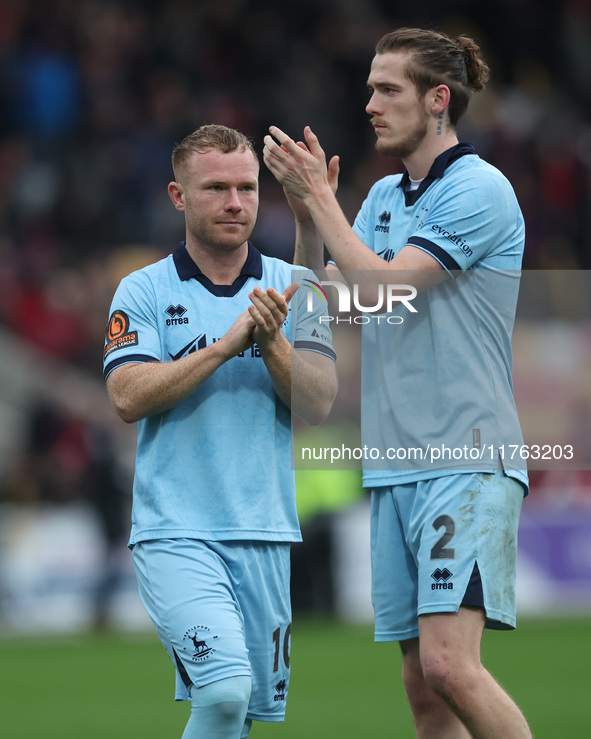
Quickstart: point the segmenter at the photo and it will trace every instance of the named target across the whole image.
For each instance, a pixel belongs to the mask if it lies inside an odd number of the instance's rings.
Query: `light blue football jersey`
[[[373,186],[356,219],[353,229],[366,245],[388,262],[408,243],[429,253],[449,272],[451,278],[421,293],[412,301],[417,313],[397,309],[401,323],[372,320],[363,326],[362,387],[362,439],[368,447],[380,450],[380,455],[364,465],[364,486],[371,487],[410,482],[464,471],[495,472],[500,458],[506,472],[527,485],[526,465],[520,454],[523,440],[513,394],[511,337],[517,301],[525,235],[524,221],[512,187],[499,171],[479,158],[471,144],[459,144],[438,157],[417,191],[407,191],[408,173],[384,177]],[[402,272],[388,279],[405,285],[405,276]]]
[[[277,396],[257,345],[226,362],[190,396],[170,410],[139,420],[130,545],[142,540],[185,537],[207,540],[236,540],[299,541],[301,537],[296,511],[295,484],[292,463],[290,410]],[[255,286],[276,288],[281,293],[294,279],[294,267],[280,260],[263,256],[250,243],[248,257],[240,275],[232,286],[215,286],[201,273],[182,243],[172,255],[123,279],[113,298],[104,356],[104,378],[119,365],[130,362],[173,361],[216,342],[250,303],[248,296]],[[297,325],[292,325],[292,307],[283,329],[295,348],[316,351],[335,359],[329,329],[317,334],[319,305],[314,313],[299,311]],[[304,290],[297,291],[291,303],[305,300]]]

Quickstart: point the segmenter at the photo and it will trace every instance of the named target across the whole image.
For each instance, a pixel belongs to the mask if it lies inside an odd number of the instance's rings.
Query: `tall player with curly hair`
[[[351,279],[351,274],[378,275],[389,283],[407,283],[411,274],[418,293],[413,303],[417,312],[389,331],[388,322],[366,321],[362,362],[362,437],[371,448],[378,441],[398,449],[445,449],[463,452],[463,457],[438,464],[410,464],[397,459],[364,467],[364,486],[372,490],[372,594],[376,623],[376,641],[400,641],[403,658],[403,677],[418,738],[525,739],[532,736],[520,709],[481,664],[480,647],[483,628],[514,629],[517,528],[523,498],[528,488],[527,469],[503,457],[503,444],[522,442],[511,379],[511,341],[525,237],[523,218],[511,185],[500,172],[480,158],[471,144],[458,142],[456,127],[473,93],[483,89],[490,73],[475,41],[465,36],[454,39],[436,31],[404,28],[385,35],[377,45],[368,80],[369,100],[366,109],[376,134],[376,148],[382,154],[403,159],[404,173],[381,178],[371,189],[351,229],[333,193],[339,158],[326,162],[324,151],[308,126],[304,132],[305,142],[296,142],[274,125],[265,139],[264,162],[284,187],[297,223],[296,261],[316,270],[323,268],[323,243],[331,255],[330,280]]]

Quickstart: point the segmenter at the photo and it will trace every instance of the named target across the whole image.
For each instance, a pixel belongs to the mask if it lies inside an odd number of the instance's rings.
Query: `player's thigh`
[[[143,542],[135,545],[132,551],[141,599],[177,669],[180,677],[185,686],[191,683],[199,687],[227,677],[251,674],[246,643],[243,618],[235,591],[235,583],[223,557],[205,542],[188,539],[172,539]],[[177,681],[176,698],[188,699]]]
[[[456,657],[463,662],[477,664],[480,660],[480,647],[485,621],[482,609],[467,607],[460,607],[459,612],[428,614],[419,617],[419,635],[420,652],[424,661],[426,655],[438,655],[444,652],[448,655]]]
[[[251,668],[252,691],[248,717],[253,719],[277,721],[282,720],[284,716],[290,680],[291,630],[290,569],[290,543],[249,542],[244,549],[245,564],[244,576],[237,589],[237,595],[244,618],[246,640]]]
[[[412,539],[416,541],[419,578],[418,614],[457,612],[462,603],[476,566],[482,589],[482,604],[486,611],[488,625],[498,628],[512,628],[515,623],[515,589],[517,530],[524,490],[519,483],[499,470],[496,474],[472,473],[446,476],[420,484],[417,490],[417,498],[410,527]]]
[[[390,487],[385,486],[371,490],[371,550],[372,572],[372,600],[375,617],[375,641],[397,641],[418,637],[417,610],[418,576],[415,558],[406,540],[405,529],[406,508],[414,498],[415,484]]]

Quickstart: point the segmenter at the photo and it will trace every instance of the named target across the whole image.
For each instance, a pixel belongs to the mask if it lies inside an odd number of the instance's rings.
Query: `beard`
[[[382,140],[378,137],[375,144],[376,150],[380,153],[389,156],[403,159],[414,153],[423,141],[428,131],[428,122],[429,118],[426,114],[417,124],[414,130],[409,133],[404,137],[394,141]]]

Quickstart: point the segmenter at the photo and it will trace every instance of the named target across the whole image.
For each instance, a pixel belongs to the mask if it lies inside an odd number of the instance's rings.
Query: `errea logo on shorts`
[[[432,573],[431,577],[436,581],[431,586],[432,590],[442,590],[444,589],[449,590],[453,589],[453,582],[447,582],[453,577],[453,573],[446,567],[442,569],[438,568]]]
[[[277,694],[273,697],[275,702],[282,701],[286,701],[286,695],[287,683],[285,679],[281,679],[275,686],[275,689]]]

